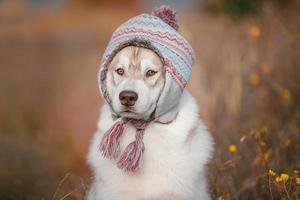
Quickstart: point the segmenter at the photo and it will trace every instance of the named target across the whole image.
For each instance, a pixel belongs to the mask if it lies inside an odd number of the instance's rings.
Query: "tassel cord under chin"
[[[106,132],[102,138],[99,149],[103,156],[107,158],[112,159],[116,157],[117,147],[118,149],[120,136],[123,134],[125,125],[129,122],[136,128],[135,140],[127,146],[117,162],[117,166],[125,171],[134,172],[138,170],[141,164],[142,159],[145,148],[144,146],[143,139],[146,127],[152,122],[150,121],[131,119],[122,119],[117,122]]]

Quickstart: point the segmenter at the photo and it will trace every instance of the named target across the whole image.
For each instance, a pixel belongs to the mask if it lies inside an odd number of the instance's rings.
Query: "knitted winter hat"
[[[157,103],[154,115],[154,120],[163,123],[171,122],[175,117],[178,111],[178,105],[183,91],[190,77],[194,58],[194,52],[192,47],[182,35],[178,33],[178,25],[175,18],[175,11],[168,6],[162,6],[153,10],[152,14],[142,14],[130,19],[117,28],[113,34],[103,56],[100,68],[99,77],[100,90],[108,104],[111,105],[111,98],[106,85],[106,76],[109,64],[117,53],[123,48],[129,46],[137,46],[147,48],[153,50],[161,59],[166,70],[165,79],[165,85]],[[134,125],[138,123],[133,120],[126,120],[117,123],[110,129],[102,140],[100,149],[104,156],[112,158],[112,156],[116,150],[116,143],[120,135],[123,130],[123,126],[129,121],[136,127],[138,131],[141,130]],[[138,155],[133,158],[126,161],[127,163],[131,163],[130,167],[124,167],[122,163],[118,166],[130,171],[134,171],[138,168],[141,155]],[[142,141],[140,138],[135,140],[141,142],[134,147],[140,147],[140,154],[143,152]],[[136,155],[137,148],[132,148],[132,154]],[[143,125],[143,132],[145,128],[148,125]],[[138,163],[133,164],[132,160]],[[146,122],[141,124],[147,124]]]

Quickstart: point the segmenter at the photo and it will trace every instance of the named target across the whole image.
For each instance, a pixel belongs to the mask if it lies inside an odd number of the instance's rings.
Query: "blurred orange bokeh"
[[[149,0],[111,1],[85,0],[66,1],[4,0],[0,2],[0,92],[0,132],[1,136],[0,147],[0,199],[59,199],[64,198],[83,199],[92,176],[85,162],[88,145],[95,130],[102,101],[98,89],[97,76],[99,63],[104,49],[114,29],[128,18],[143,12],[151,12],[152,6],[162,2]],[[184,1],[167,1],[177,9],[180,31],[192,44],[196,53],[196,62],[188,87],[199,103],[201,117],[206,123],[216,142],[214,158],[209,166],[210,189],[214,199],[271,199],[270,189],[274,199],[291,199],[299,197],[299,174],[294,172],[300,170],[299,154],[300,150],[300,103],[299,76],[300,54],[299,33],[300,27],[299,2],[291,0],[289,4],[281,1],[267,1],[256,10],[244,16],[231,18],[230,12],[236,12],[223,5],[242,5],[241,10],[250,5],[249,1],[199,0]],[[273,170],[272,177],[269,170]]]

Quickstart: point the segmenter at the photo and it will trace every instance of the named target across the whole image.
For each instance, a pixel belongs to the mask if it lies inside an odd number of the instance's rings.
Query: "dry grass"
[[[300,144],[299,128],[300,120],[299,99],[300,95],[299,88],[299,78],[300,72],[298,68],[300,64],[299,24],[296,19],[300,17],[293,8],[280,12],[270,5],[263,8],[262,16],[250,17],[240,22],[233,22],[226,18],[207,15],[195,15],[185,19],[185,25],[194,18],[199,19],[198,23],[186,28],[191,32],[191,38],[198,51],[198,62],[194,70],[193,78],[190,87],[193,93],[198,97],[202,107],[201,114],[208,123],[214,135],[216,142],[216,151],[214,159],[210,166],[211,190],[215,199],[299,199],[299,187],[297,183],[300,164],[299,160]],[[290,177],[284,181],[280,174],[286,174]],[[276,174],[268,175],[269,170],[274,170]]]
[[[33,10],[18,3],[0,7],[1,22],[0,27],[0,47],[1,63],[0,70],[1,90],[0,107],[0,178],[0,199],[82,199],[89,183],[90,174],[85,164],[85,157],[89,141],[95,128],[100,102],[96,79],[99,60],[111,33],[118,24],[133,15],[139,13],[138,7],[133,10],[123,8],[119,10],[105,8],[86,11],[76,9],[54,10]],[[202,10],[196,10],[181,15],[181,30],[189,39],[197,52],[197,58],[189,88],[199,102],[201,115],[211,131],[216,141],[216,149],[214,158],[209,167],[210,188],[214,199],[299,199],[300,141],[300,96],[299,83],[300,47],[299,43],[300,17],[298,13],[299,7],[293,6],[280,10],[271,6],[265,6],[259,16],[254,16],[238,22],[232,21],[225,16],[217,16]]]

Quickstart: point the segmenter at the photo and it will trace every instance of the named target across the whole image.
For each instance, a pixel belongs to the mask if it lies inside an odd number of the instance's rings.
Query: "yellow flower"
[[[254,86],[258,86],[260,82],[260,76],[259,78],[258,74],[254,73],[251,73],[249,76],[249,83]]]
[[[251,26],[249,31],[251,36],[255,38],[257,38],[261,36],[261,31],[260,27],[256,26],[258,25],[254,25],[252,26]]]
[[[282,173],[281,176],[282,180],[285,182],[289,179],[289,175],[285,173]]]
[[[277,183],[282,182],[282,178],[278,176],[275,178],[275,180]]]
[[[237,150],[237,146],[233,144],[232,144],[228,146],[228,151],[231,153],[235,153]]]
[[[285,173],[281,173],[281,175],[276,177],[275,181],[278,183],[283,181],[284,182],[288,181],[289,177],[289,175]]]
[[[268,172],[269,176],[275,176],[276,174],[276,172],[275,172],[271,169],[270,168]]]
[[[300,185],[300,178],[296,178],[296,184]]]

